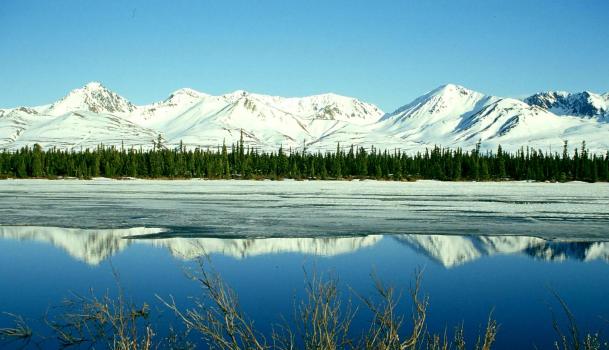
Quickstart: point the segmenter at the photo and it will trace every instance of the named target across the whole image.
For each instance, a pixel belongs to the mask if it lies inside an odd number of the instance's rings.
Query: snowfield
[[[531,147],[545,151],[559,151],[566,139],[576,148],[585,140],[590,151],[604,154],[609,148],[609,94],[551,92],[539,93],[522,100],[487,95],[452,84],[442,86],[387,114],[376,106],[354,98],[332,94],[288,98],[258,94],[240,90],[218,96],[214,96],[186,88],[173,92],[163,101],[137,106],[97,82],[92,82],[69,93],[57,101],[44,106],[0,109],[0,149],[12,150],[37,143],[46,148],[56,147],[71,150],[94,148],[101,144],[149,149],[160,134],[166,147],[175,147],[182,143],[188,148],[216,148],[225,143],[230,146],[238,141],[242,131],[246,145],[260,150],[275,151],[279,148],[318,151],[335,150],[339,142],[343,147],[357,146],[387,150],[421,151],[435,146],[470,149],[480,140],[483,149],[494,150],[501,144],[504,149],[513,151],[522,147]]]

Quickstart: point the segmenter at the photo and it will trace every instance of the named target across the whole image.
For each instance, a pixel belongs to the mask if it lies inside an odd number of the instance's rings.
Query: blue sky
[[[95,79],[139,105],[163,99],[172,91],[182,87],[189,87],[212,94],[219,94],[239,89],[275,95],[298,96],[329,92],[353,96],[376,104],[389,111],[440,85],[451,82],[490,94],[505,96],[519,96],[544,90],[609,92],[609,1],[501,1],[497,0],[439,1],[289,1],[285,0],[235,1],[54,1],[1,0],[0,8],[0,106],[34,105],[52,102],[70,90]]]

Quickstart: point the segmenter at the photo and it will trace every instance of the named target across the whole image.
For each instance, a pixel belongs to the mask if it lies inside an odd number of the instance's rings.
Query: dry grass
[[[117,297],[111,297],[108,291],[101,297],[96,296],[92,290],[89,296],[85,296],[74,294],[60,305],[53,314],[59,315],[53,318],[45,317],[45,322],[52,331],[57,342],[63,347],[80,346],[94,348],[98,347],[102,348],[120,350],[147,350],[153,347],[154,333],[151,324],[147,321],[149,314],[149,306],[145,303],[141,306],[137,306],[127,299],[119,281],[117,273],[115,277],[117,284]]]
[[[203,290],[203,299],[196,299],[194,307],[190,309],[180,310],[172,296],[169,301],[159,297],[162,303],[175,313],[179,320],[181,320],[189,331],[196,331],[201,335],[211,349],[253,349],[257,350],[268,349],[265,337],[254,329],[253,322],[246,317],[241,310],[237,295],[221,278],[219,274],[212,269],[206,267],[206,259],[198,259],[200,269],[196,272],[188,274],[190,278],[198,283]]]
[[[463,327],[456,327],[453,341],[449,341],[446,331],[443,335],[432,334],[427,331],[427,310],[430,298],[421,295],[422,271],[418,270],[415,274],[414,282],[409,291],[412,309],[409,323],[405,322],[405,317],[397,311],[402,296],[392,287],[385,286],[380,279],[373,275],[373,280],[376,292],[375,297],[366,298],[358,297],[372,316],[369,330],[357,337],[351,329],[352,322],[358,312],[358,308],[351,298],[344,299],[340,292],[339,283],[336,277],[305,273],[305,299],[295,304],[294,311],[294,321],[292,325],[287,322],[273,327],[272,336],[268,339],[254,328],[254,323],[245,316],[241,309],[237,295],[221,278],[219,274],[209,267],[206,259],[200,259],[198,273],[188,275],[201,286],[203,294],[190,309],[182,310],[171,296],[168,300],[158,297],[184,324],[188,330],[197,332],[211,349],[223,349],[230,350],[249,349],[260,350],[264,349],[285,350],[297,349],[318,350],[333,350],[344,349],[405,350],[427,349],[431,350],[466,349]],[[481,350],[490,350],[497,334],[498,325],[490,315],[485,332],[472,349]]]
[[[340,293],[337,277],[324,278],[324,276],[315,274],[309,275],[305,270],[305,281],[306,299],[300,303],[295,310],[294,315],[296,322],[296,330],[305,349],[340,349],[353,348],[355,342],[349,336],[350,327],[356,312],[353,308],[353,303],[348,299],[344,307]],[[287,348],[291,349],[297,347],[298,343],[294,342]]]
[[[3,313],[7,316],[12,319],[13,326],[4,328],[0,328],[0,339],[6,342],[18,341],[27,342],[32,338],[33,334],[32,330],[25,321],[22,316],[17,315],[9,313]]]
[[[565,317],[567,322],[567,332],[563,331],[559,323],[557,316],[552,311],[552,324],[554,329],[557,334],[558,338],[554,343],[555,350],[594,350],[609,349],[609,343],[601,338],[600,333],[588,333],[581,338],[579,329],[574,315],[563,298],[558,293],[551,289],[551,292],[558,302]]]
[[[429,296],[421,296],[421,290],[423,271],[419,269],[415,271],[413,284],[409,287],[409,294],[412,305],[410,324],[406,327],[405,317],[397,312],[402,294],[393,287],[384,285],[376,275],[372,275],[376,291],[379,297],[376,302],[369,298],[362,298],[363,302],[372,312],[373,316],[370,329],[359,348],[368,349],[391,350],[395,349],[406,350],[426,349],[433,350],[446,350],[454,348],[461,350],[465,350],[466,346],[463,325],[456,326],[452,343],[446,331],[442,334],[432,333],[427,330],[427,309],[429,305]],[[491,313],[483,337],[479,337],[474,349],[479,350],[490,350],[497,334],[498,326]]]
[[[120,350],[146,350],[152,348],[154,333],[151,326],[147,324],[142,328],[139,321],[147,319],[149,311],[147,304],[139,307],[125,301],[122,296],[113,298],[106,294],[100,298],[91,293],[90,297],[75,295],[63,302],[59,316],[53,319],[46,319],[46,323],[52,330],[61,346],[66,347],[84,344],[91,346],[97,345],[104,348]]]
[[[377,349],[381,350],[392,349],[416,349],[418,343],[422,340],[426,324],[427,308],[429,304],[429,299],[426,295],[421,298],[420,294],[420,290],[422,278],[422,271],[420,270],[415,273],[415,279],[414,284],[409,290],[412,303],[411,324],[410,335],[403,334],[402,330],[405,319],[403,315],[397,313],[397,309],[401,299],[401,292],[396,294],[396,290],[392,287],[385,286],[381,280],[374,274],[372,276],[376,291],[380,297],[380,301],[375,301],[370,298],[362,298],[366,306],[372,311],[373,317],[368,335],[364,339],[363,347],[366,349]]]

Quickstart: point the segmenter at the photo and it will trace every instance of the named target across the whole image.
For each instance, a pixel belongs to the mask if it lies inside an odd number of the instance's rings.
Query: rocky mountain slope
[[[571,115],[598,119],[604,121],[609,121],[609,93],[601,95],[586,91],[579,93],[557,92],[546,92],[535,94],[525,99],[525,102],[531,105],[535,105],[549,110],[558,115]]]

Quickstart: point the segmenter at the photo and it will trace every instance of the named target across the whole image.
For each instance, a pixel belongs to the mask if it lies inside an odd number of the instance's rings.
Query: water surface
[[[365,182],[143,181],[78,181],[10,180],[0,182],[0,310],[14,312],[35,319],[71,292],[85,293],[90,287],[101,292],[114,286],[113,268],[120,273],[121,282],[134,300],[154,302],[156,294],[183,300],[198,293],[197,286],[184,277],[184,269],[193,266],[196,258],[210,253],[213,265],[238,292],[246,312],[262,326],[279,320],[280,315],[291,315],[293,296],[301,296],[304,283],[303,270],[330,271],[338,275],[346,296],[351,288],[366,296],[374,290],[369,274],[374,271],[383,280],[404,290],[411,284],[414,268],[424,267],[424,291],[430,295],[429,327],[440,332],[463,321],[468,334],[473,336],[485,322],[491,309],[501,325],[497,349],[549,347],[553,338],[551,307],[555,312],[558,306],[550,291],[555,290],[568,302],[582,328],[608,330],[609,250],[609,187],[605,184],[463,183],[419,182],[415,183]],[[364,314],[355,326],[365,327]],[[404,299],[403,312],[411,310]]]

